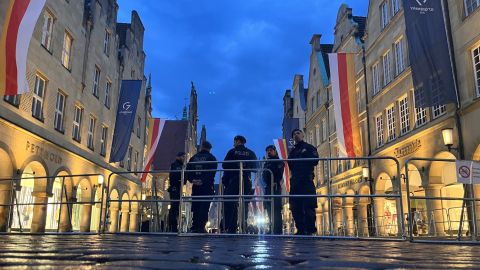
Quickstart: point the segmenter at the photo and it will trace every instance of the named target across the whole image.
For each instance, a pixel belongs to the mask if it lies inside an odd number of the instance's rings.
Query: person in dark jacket
[[[217,166],[216,159],[210,152],[213,146],[208,141],[204,141],[201,146],[200,152],[194,155],[189,161],[187,165],[187,180],[193,184],[192,189],[192,197],[197,196],[214,196],[214,180],[216,173]],[[191,232],[196,233],[206,233],[205,227],[208,220],[208,215],[211,201],[205,201],[207,198],[199,198],[197,202],[193,197],[192,204],[192,210],[193,214]]]
[[[284,166],[284,162],[280,160],[276,149],[274,145],[270,145],[266,147],[266,156],[267,160],[264,164],[264,168],[262,176],[263,180],[266,184],[265,195],[281,195],[281,182],[283,178]],[[274,221],[273,234],[282,234],[282,218],[281,214],[282,206],[282,198],[278,197],[273,198],[273,214],[272,211],[272,203],[271,205],[272,198],[267,198],[265,206],[268,214],[270,218],[270,221]]]
[[[314,167],[318,164],[319,160],[301,161],[296,161],[293,159],[319,158],[317,150],[314,146],[304,142],[304,133],[298,129],[294,129],[292,134],[295,144],[288,157],[288,164],[291,171],[290,194],[293,195],[316,195],[316,189],[313,181],[314,177]],[[317,198],[313,196],[312,197],[296,198],[291,198],[289,200],[292,213],[297,229],[297,234],[302,235],[310,235],[316,233],[315,221],[316,217],[315,213],[315,209],[317,206]]]
[[[169,193],[171,200],[180,200],[180,194],[182,185],[181,180],[181,171],[183,167],[185,160],[185,152],[179,152],[176,156],[176,160],[171,164],[169,176],[169,187],[167,190]],[[179,201],[170,202],[171,206],[168,216],[168,220],[169,228],[171,232],[178,232],[178,227],[179,205]]]
[[[222,181],[225,188],[225,195],[239,195],[240,179],[240,175],[239,171],[240,167],[240,162],[229,162],[222,164],[222,168],[230,171],[225,171]],[[246,147],[245,148],[246,138],[240,135],[239,135],[234,138],[234,148],[230,149],[224,159],[225,161],[246,160],[257,160],[255,153]],[[236,233],[237,229],[238,202],[224,202],[224,215],[225,231],[228,233]],[[252,187],[251,176],[251,172],[257,167],[255,162],[243,162],[243,184],[244,195],[248,195],[251,194]],[[248,208],[246,203],[245,208],[245,219],[248,215]]]

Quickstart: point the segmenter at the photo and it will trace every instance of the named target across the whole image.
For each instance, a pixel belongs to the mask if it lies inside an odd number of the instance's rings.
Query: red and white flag
[[[166,121],[159,118],[151,118],[153,119],[149,119],[149,135],[147,141],[149,144],[147,149],[148,153],[147,159],[145,161],[145,165],[143,171],[145,173],[143,173],[140,181],[145,182],[149,170],[153,161],[154,155],[157,149],[160,138]]]
[[[0,42],[0,95],[8,95],[10,96],[25,93],[29,91],[28,82],[26,78],[27,58],[28,50],[31,38],[37,21],[44,7],[46,0],[10,0],[6,14]]]
[[[339,153],[341,157],[358,157],[362,155],[362,149],[360,137],[359,125],[356,98],[356,84],[355,73],[354,54],[344,53],[337,53],[333,54],[329,54],[329,61],[331,77],[332,91],[336,129]]]
[[[284,139],[274,139],[274,144],[277,150],[278,156],[279,154],[279,159],[283,160],[288,159],[287,144],[286,140]],[[287,161],[284,161],[285,167],[284,165],[284,170],[283,177],[285,185],[286,191],[289,192],[290,190],[290,173]]]

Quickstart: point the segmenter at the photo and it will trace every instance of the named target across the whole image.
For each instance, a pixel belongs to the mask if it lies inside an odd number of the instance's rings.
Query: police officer
[[[240,176],[239,174],[240,162],[230,163],[222,163],[223,170],[224,169],[233,171],[225,171],[222,182],[225,187],[225,195],[239,195]],[[245,146],[246,140],[245,136],[237,135],[234,139],[234,148],[230,149],[224,159],[225,161],[244,160],[257,160],[256,154]],[[238,202],[224,202],[224,211],[225,215],[224,217],[225,229],[227,233],[236,233],[237,229]],[[243,162],[243,184],[244,195],[248,195],[251,194],[252,185],[251,178],[251,171],[256,168],[256,162]],[[246,212],[249,207],[245,207]],[[249,215],[245,212],[245,217]]]
[[[192,157],[187,165],[187,180],[193,184],[192,189],[192,196],[214,196],[214,180],[217,167],[216,158],[210,153],[212,146],[208,141],[204,141],[201,146],[200,152],[199,152]],[[205,201],[206,198],[200,198],[198,202],[193,198],[192,205],[192,210],[193,214],[191,232],[196,233],[206,233],[205,227],[208,220],[208,216],[210,205],[210,201]],[[210,163],[201,163],[206,161]]]
[[[169,176],[169,187],[167,190],[169,193],[171,200],[179,200],[180,196],[181,188],[181,171],[186,158],[184,152],[179,152],[176,156],[176,160],[171,164]],[[174,201],[176,202],[171,202],[171,207],[168,216],[168,221],[169,227],[171,232],[178,232],[178,227],[177,229],[178,224],[179,208],[179,201]]]
[[[275,145],[270,145],[266,147],[266,158],[268,160],[264,163],[263,180],[266,184],[265,195],[281,195],[281,182],[283,178],[284,166],[284,162],[280,160]],[[267,199],[266,207],[270,220],[274,220],[273,234],[282,234],[282,218],[281,214],[282,206],[282,198],[276,196],[273,200],[273,207],[274,211],[272,217],[271,204],[271,198]],[[273,174],[273,180],[272,177],[272,172]]]
[[[318,158],[318,153],[315,147],[305,142],[304,141],[304,133],[298,129],[293,129],[292,134],[295,144],[288,157],[288,164],[291,170],[290,193],[291,195],[315,195],[316,192],[313,180],[314,176],[314,167],[318,164],[318,160],[310,161],[295,161],[295,159]],[[315,209],[317,206],[317,198],[313,196],[312,197],[296,198],[290,198],[290,206],[297,229],[297,235],[310,235],[316,233],[315,220]]]

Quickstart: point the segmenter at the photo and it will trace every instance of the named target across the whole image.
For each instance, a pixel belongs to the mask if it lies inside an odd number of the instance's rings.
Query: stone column
[[[111,209],[110,210],[110,223],[109,232],[115,233],[116,232],[117,232],[118,223],[118,219],[119,209],[117,208],[113,208]]]
[[[358,204],[357,212],[358,220],[358,235],[360,236],[367,237],[369,236],[368,229],[368,222],[367,217],[368,219],[367,210],[367,203],[362,203]]]
[[[35,197],[34,203],[35,203],[33,211],[33,215],[31,227],[31,232],[34,233],[44,233],[45,231],[46,224],[48,196],[47,196],[46,192],[42,192],[38,191],[36,192],[32,192],[32,196]]]
[[[316,222],[317,224],[317,231],[318,235],[323,235],[323,223],[322,225],[323,219],[322,221],[323,217],[323,214],[321,212],[317,212]]]
[[[429,234],[439,236],[446,236],[445,230],[443,213],[441,200],[426,199],[427,211],[427,217],[429,228]],[[441,197],[440,188],[441,190],[442,185],[434,185],[430,184],[425,188],[425,192],[427,197]],[[433,221],[431,219],[433,215]],[[432,228],[433,225],[436,228]]]
[[[8,216],[11,211],[9,210],[12,209],[13,211],[13,207],[9,206],[5,206],[8,204],[11,204],[11,198],[12,192],[11,194],[12,186],[10,182],[8,184],[4,184],[6,183],[0,185],[0,204],[3,206],[0,206],[0,232],[7,232],[8,230]]]
[[[346,223],[346,231],[348,236],[353,236],[354,234],[354,228],[353,209],[353,205],[345,205],[344,208],[344,215],[346,220],[345,225]]]
[[[385,198],[377,197],[375,199],[374,197],[375,213],[375,221],[376,231],[379,237],[380,236],[386,236],[385,230],[384,217],[384,202]]]
[[[120,227],[120,232],[128,232],[129,230],[129,214],[128,210],[122,210],[122,215]]]
[[[72,198],[69,198],[68,201],[70,204],[63,204],[61,207],[60,218],[59,231],[62,232],[72,232],[72,218],[73,204],[70,203],[76,202],[76,199]],[[61,201],[65,203],[65,199]]]
[[[137,232],[138,230],[138,212],[131,212],[130,215],[129,228],[129,232]]]
[[[90,204],[83,204],[82,207],[82,211],[81,213],[82,215],[80,219],[81,219],[80,228],[80,232],[90,232],[91,223],[91,219],[92,205]]]

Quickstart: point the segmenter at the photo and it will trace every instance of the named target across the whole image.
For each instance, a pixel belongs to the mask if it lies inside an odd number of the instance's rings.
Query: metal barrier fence
[[[82,180],[94,178],[104,178],[101,174],[62,175],[53,176],[32,176],[16,178],[0,179],[1,194],[0,199],[0,232],[21,233],[50,233],[72,232],[76,231],[89,233],[94,227],[98,233],[102,214],[102,203],[104,199],[103,185],[99,184],[91,186]],[[80,211],[89,212],[87,219],[80,217]],[[101,196],[95,196],[101,187]],[[93,206],[95,211],[91,211]]]
[[[406,239],[405,221],[402,215],[393,214],[389,216],[377,215],[373,209],[375,199],[382,199],[393,201],[394,213],[404,213],[400,186],[394,186],[392,192],[385,194],[333,194],[332,181],[328,181],[334,177],[332,162],[351,162],[370,164],[376,161],[390,161],[394,171],[399,175],[400,169],[398,161],[391,157],[373,157],[371,158],[331,158],[301,159],[289,160],[295,162],[307,162],[318,161],[326,164],[328,179],[322,186],[328,188],[326,194],[273,194],[273,173],[269,171],[272,190],[267,194],[252,194],[245,190],[244,172],[250,172],[260,176],[266,169],[247,169],[249,163],[261,164],[269,160],[245,160],[235,161],[199,162],[203,164],[214,163],[218,165],[226,163],[239,163],[239,169],[191,170],[183,169],[174,171],[168,170],[144,172],[140,171],[135,173],[147,173],[153,175],[151,186],[152,192],[150,198],[143,200],[129,201],[142,203],[148,212],[149,232],[165,233],[169,231],[181,235],[193,233],[189,230],[191,223],[189,212],[193,203],[206,202],[218,206],[211,211],[215,211],[217,216],[211,231],[217,234],[232,234],[243,235],[252,233],[252,225],[250,221],[248,206],[266,203],[271,211],[265,215],[268,219],[261,218],[256,221],[269,224],[266,227],[257,223],[255,229],[266,233],[273,234],[275,223],[274,213],[275,201],[281,199],[283,203],[282,216],[283,234],[293,234],[295,226],[290,216],[290,227],[285,228],[285,217],[291,215],[288,210],[288,201],[309,199],[323,200],[327,211],[323,211],[321,221],[315,215],[317,231],[312,237],[357,238]],[[238,173],[238,194],[225,194],[222,180],[219,185],[218,194],[198,196],[187,195],[180,191],[179,199],[159,199],[155,174],[181,173],[181,182],[184,183],[188,173],[213,171],[221,173],[232,172]],[[225,203],[234,203],[238,207],[236,230],[227,232],[225,225],[225,213],[233,209],[231,208],[225,209]],[[164,212],[166,205],[174,206],[178,203],[178,232],[173,228],[168,228]],[[119,198],[113,200],[108,193],[106,199],[107,216],[103,221],[103,232],[117,232],[108,223],[112,215],[110,208],[111,203],[119,204],[126,201]],[[111,180],[114,175],[121,175],[133,172],[114,172],[107,177],[107,190],[110,190]],[[337,203],[347,201],[352,201],[351,205],[344,206]]]
[[[456,242],[460,241],[468,243],[478,243],[478,232],[480,221],[477,210],[480,211],[480,198],[476,198],[473,184],[458,184],[456,178],[456,169],[453,169],[453,175],[442,175],[442,179],[429,179],[428,186],[421,190],[419,195],[410,192],[411,184],[411,171],[408,166],[414,167],[411,163],[420,162],[435,162],[444,166],[449,165],[454,167],[457,160],[449,159],[411,158],[406,161],[405,168],[405,183],[407,195],[408,215],[413,222],[409,222],[408,235],[410,241],[419,242]],[[412,201],[425,201],[426,209],[412,211]],[[455,188],[457,191],[462,190],[460,197],[456,191],[453,195],[448,192],[447,188]],[[423,233],[419,233],[418,228],[424,227]],[[448,171],[452,174],[452,169]]]

